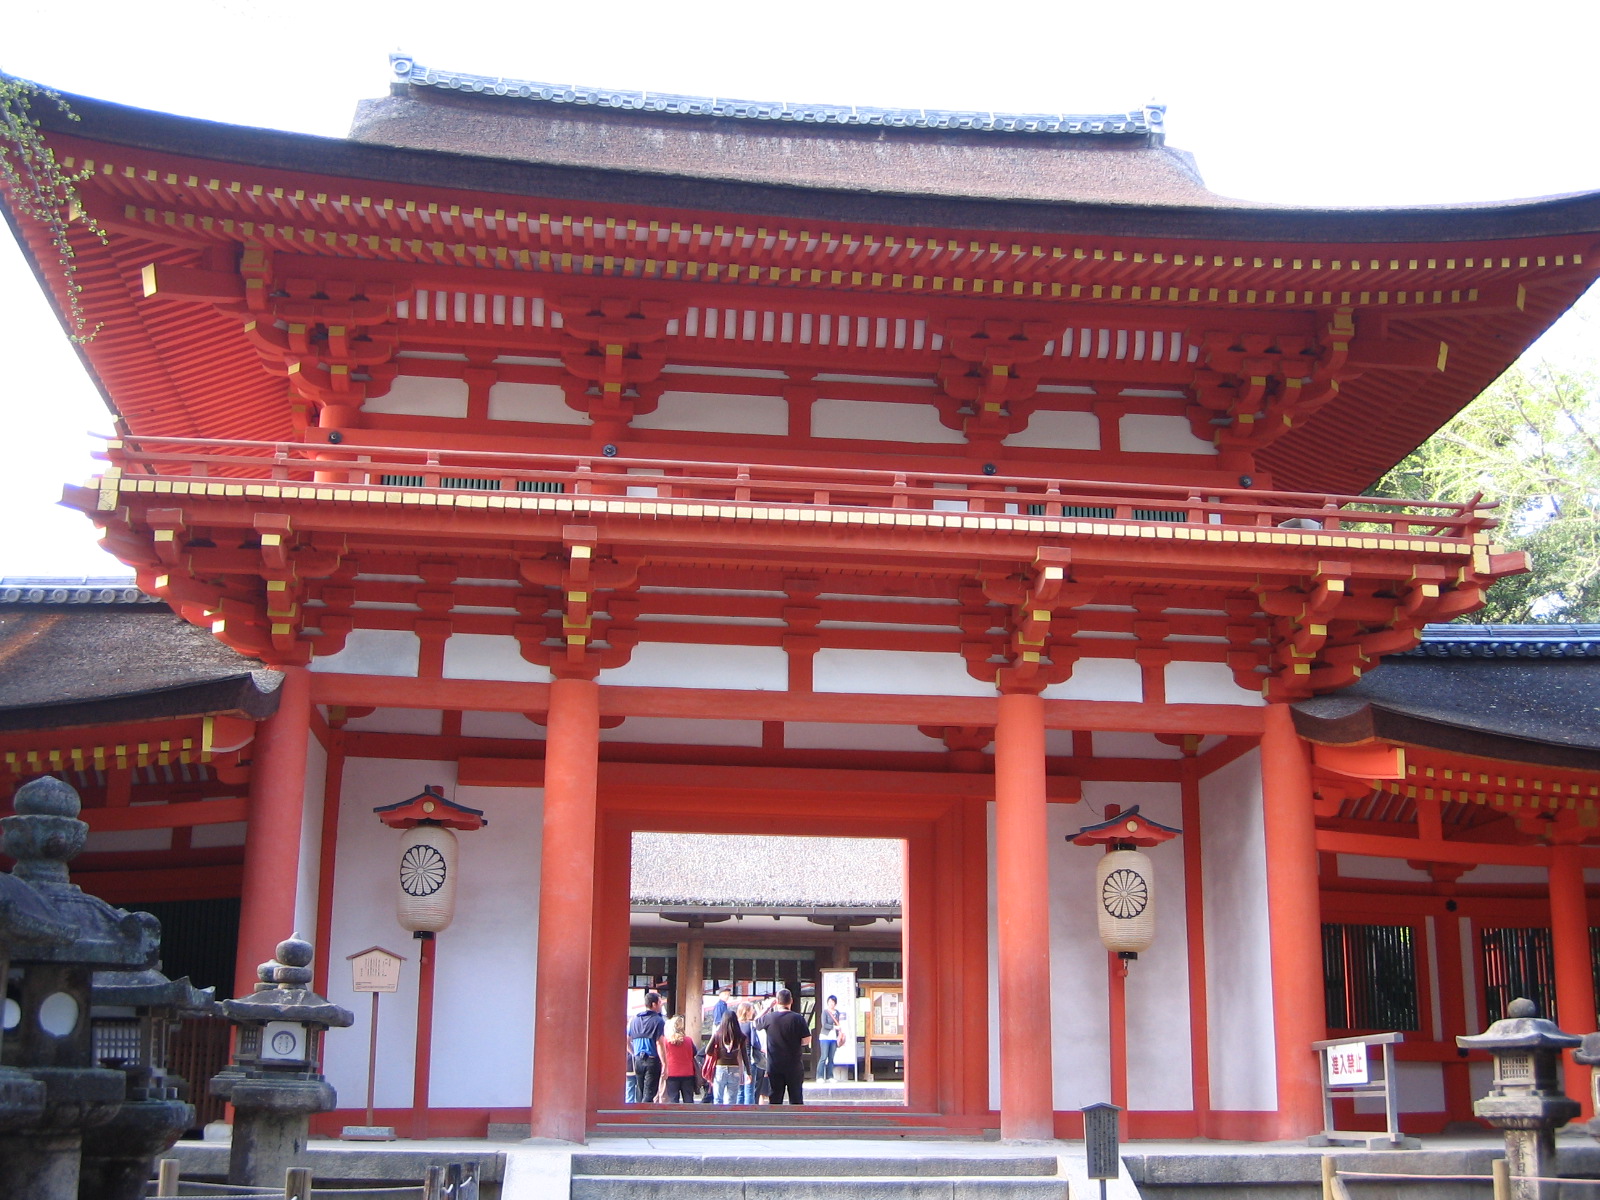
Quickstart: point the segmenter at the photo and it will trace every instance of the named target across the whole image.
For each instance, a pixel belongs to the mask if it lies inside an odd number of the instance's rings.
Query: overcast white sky
[[[67,91],[223,121],[339,136],[358,100],[387,88],[387,52],[401,48],[428,66],[538,80],[766,99],[1014,111],[1122,111],[1153,99],[1168,105],[1168,143],[1192,151],[1213,190],[1255,199],[1314,205],[1397,205],[1508,198],[1600,189],[1600,147],[1591,120],[1600,2],[1529,0],[1513,5],[1472,0],[1348,0],[1341,4],[1170,2],[903,3],[896,0],[719,3],[556,0],[288,4],[178,1],[76,0],[71,5],[25,1],[7,6],[0,69]],[[0,232],[0,346],[7,369],[0,409],[0,575],[127,573],[96,548],[86,519],[54,506],[62,484],[91,474],[89,431],[107,432],[110,421],[7,235]],[[1554,353],[1590,355],[1593,322],[1572,322]]]

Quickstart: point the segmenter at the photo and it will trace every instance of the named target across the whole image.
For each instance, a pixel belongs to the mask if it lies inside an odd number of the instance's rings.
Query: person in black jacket
[[[771,1104],[783,1104],[787,1094],[789,1103],[803,1105],[804,1050],[811,1042],[809,1023],[803,1016],[792,1011],[793,994],[786,988],[780,988],[768,1002],[767,1010],[753,1023],[755,1029],[767,1033],[768,1073],[771,1089]]]

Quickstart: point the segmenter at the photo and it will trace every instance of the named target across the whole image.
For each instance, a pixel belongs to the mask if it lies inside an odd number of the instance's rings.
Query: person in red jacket
[[[662,1098],[665,1102],[695,1103],[696,1042],[686,1034],[686,1019],[681,1013],[671,1018],[665,1034],[658,1043],[658,1050],[663,1065]]]

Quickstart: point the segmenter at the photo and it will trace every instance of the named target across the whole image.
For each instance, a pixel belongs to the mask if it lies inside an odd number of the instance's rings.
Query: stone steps
[[[749,1107],[673,1105],[599,1111],[591,1128],[591,1136],[708,1137],[747,1138],[800,1137],[960,1139],[990,1136],[982,1127],[952,1130],[948,1118],[933,1113],[908,1113],[901,1107],[864,1111],[858,1106],[771,1106]]]
[[[862,1200],[1068,1200],[1068,1185],[1053,1155],[982,1157],[851,1154],[828,1156],[579,1152],[571,1160],[571,1200],[765,1200],[813,1200],[820,1196]]]

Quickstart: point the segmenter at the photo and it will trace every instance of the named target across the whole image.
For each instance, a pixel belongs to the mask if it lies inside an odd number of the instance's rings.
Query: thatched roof
[[[633,840],[631,892],[633,907],[716,907],[739,906],[800,909],[900,908],[902,900],[902,843],[896,840],[734,835],[635,833]]]

